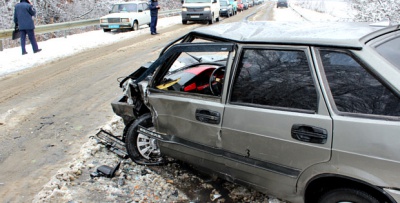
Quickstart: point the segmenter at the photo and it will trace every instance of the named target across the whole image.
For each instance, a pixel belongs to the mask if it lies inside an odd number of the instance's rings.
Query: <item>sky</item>
[[[101,30],[86,32],[81,34],[69,35],[65,38],[56,38],[41,42],[37,42],[42,51],[34,54],[30,44],[26,44],[27,55],[22,55],[21,47],[10,48],[0,51],[0,77],[4,77],[8,74],[20,71],[25,69],[32,68],[76,54],[94,48],[107,45],[129,38],[141,35],[149,35],[150,31],[147,25],[141,27],[138,31],[124,32],[111,32],[105,33]],[[337,21],[340,19],[347,18],[348,12],[342,12],[347,10],[345,2],[329,2],[327,13],[322,13],[300,8],[294,5],[291,5],[295,10],[303,15],[307,20],[314,21]],[[274,19],[277,21],[298,21],[299,17],[289,9],[284,8],[280,8],[274,10]],[[159,18],[157,28],[161,28],[181,23],[181,16],[173,16],[175,17]],[[260,6],[255,7],[250,9],[256,9]]]

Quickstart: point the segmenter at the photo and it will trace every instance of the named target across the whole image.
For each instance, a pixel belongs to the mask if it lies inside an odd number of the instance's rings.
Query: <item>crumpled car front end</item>
[[[141,67],[130,75],[124,79],[120,82],[120,86],[123,91],[123,95],[115,100],[111,104],[112,108],[115,114],[119,116],[123,119],[125,126],[129,126],[133,121],[141,115],[149,112],[149,109],[145,106],[144,101],[144,93],[149,79],[144,80],[139,83],[134,83],[134,80],[141,76],[147,69],[151,65],[151,61]]]

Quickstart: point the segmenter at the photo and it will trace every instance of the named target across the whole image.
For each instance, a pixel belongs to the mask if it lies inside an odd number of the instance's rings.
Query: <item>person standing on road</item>
[[[38,46],[35,36],[34,31],[35,27],[34,22],[32,17],[36,15],[36,11],[33,7],[32,3],[28,0],[20,0],[20,3],[16,4],[14,14],[14,22],[16,26],[17,27],[18,27],[20,31],[21,37],[20,42],[21,40],[22,55],[28,54],[27,53],[25,48],[26,40],[26,35],[28,35],[28,37],[31,43],[34,54],[35,53],[39,52],[43,49],[39,49]]]
[[[160,6],[158,4],[158,0],[151,0],[149,7],[150,8],[151,20],[150,27],[151,35],[155,35],[160,33],[157,33],[156,29],[158,17],[158,11],[160,8]]]

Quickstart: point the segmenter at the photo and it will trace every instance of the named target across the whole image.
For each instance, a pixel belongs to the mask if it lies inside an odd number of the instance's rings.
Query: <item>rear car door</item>
[[[332,133],[332,120],[327,109],[316,75],[309,47],[273,46],[243,46],[233,76],[227,103],[225,109],[221,135],[223,148],[231,159],[227,160],[226,165],[232,168],[232,176],[237,179],[252,180],[252,184],[256,184],[270,190],[288,194],[293,193],[297,179],[303,170],[315,164],[329,161],[331,155]]]

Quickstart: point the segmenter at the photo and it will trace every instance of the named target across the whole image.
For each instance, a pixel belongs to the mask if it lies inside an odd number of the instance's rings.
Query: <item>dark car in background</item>
[[[137,69],[119,83],[125,93],[112,103],[113,111],[123,119],[125,126],[123,137],[129,157],[136,163],[153,165],[161,163],[168,157],[189,163],[196,168],[230,181],[250,186],[260,191],[294,203],[315,203],[347,202],[370,203],[384,202],[391,203],[400,202],[400,56],[400,25],[383,27],[361,23],[260,22],[241,22],[198,28],[172,42],[162,50],[157,60]]]
[[[224,16],[229,17],[234,15],[234,12],[232,4],[228,1],[230,0],[220,0],[220,16]]]
[[[287,0],[278,0],[277,3],[277,8],[282,7],[288,8],[288,4]]]

